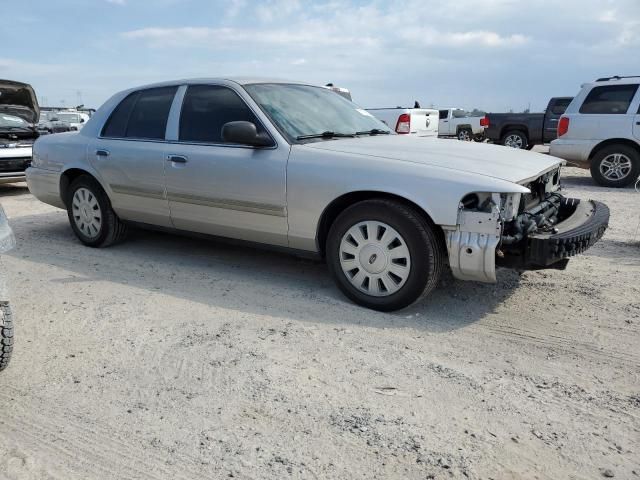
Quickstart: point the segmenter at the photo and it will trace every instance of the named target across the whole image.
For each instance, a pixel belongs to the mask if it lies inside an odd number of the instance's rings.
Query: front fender
[[[375,157],[354,155],[345,153],[306,149],[297,149],[290,157],[287,172],[287,197],[290,247],[317,252],[316,240],[319,222],[325,209],[336,199],[354,192],[379,192],[403,198],[420,207],[437,226],[455,226],[457,222],[459,201],[470,192],[527,193],[529,189],[505,180],[433,166],[427,166],[408,162],[400,164]]]

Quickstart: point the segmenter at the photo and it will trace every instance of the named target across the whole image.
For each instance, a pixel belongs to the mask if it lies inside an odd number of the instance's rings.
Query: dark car
[[[481,124],[485,127],[485,135],[490,141],[514,148],[525,149],[530,149],[537,144],[549,143],[557,138],[557,127],[559,119],[573,99],[572,97],[555,97],[550,100],[545,113],[490,113],[485,116]]]

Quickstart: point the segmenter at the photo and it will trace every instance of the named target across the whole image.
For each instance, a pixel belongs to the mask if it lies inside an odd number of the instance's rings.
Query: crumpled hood
[[[31,124],[37,123],[40,111],[36,95],[33,89],[30,85],[24,83],[6,80],[0,80],[0,113],[16,116]]]
[[[305,148],[317,149],[382,158],[388,160],[423,164],[487,176],[521,184],[527,180],[531,180],[563,163],[563,161],[547,155],[490,144],[400,135],[380,135],[374,136],[328,140],[305,144]]]

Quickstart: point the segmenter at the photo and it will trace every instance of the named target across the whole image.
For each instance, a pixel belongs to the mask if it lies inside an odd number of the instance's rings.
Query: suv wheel
[[[95,247],[106,247],[123,239],[127,232],[127,227],[116,215],[105,192],[96,180],[87,175],[82,175],[73,181],[68,191],[66,203],[69,221],[74,232],[81,242],[88,246]]]
[[[362,306],[381,311],[392,311],[406,307],[430,292],[438,282],[443,268],[444,246],[435,233],[435,227],[412,208],[399,202],[379,199],[360,202],[348,208],[335,220],[329,232],[326,252],[328,266],[338,286],[347,297]]]
[[[604,148],[599,151],[592,157],[590,168],[591,174],[594,179],[599,185],[618,188],[627,186],[634,182],[640,174],[640,154],[634,148],[624,145],[612,145]]]
[[[501,144],[508,147],[519,149],[526,149],[528,145],[528,140],[526,136],[522,131],[512,130],[504,134],[501,140]]]

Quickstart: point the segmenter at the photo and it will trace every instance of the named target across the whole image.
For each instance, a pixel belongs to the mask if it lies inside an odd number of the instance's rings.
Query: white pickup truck
[[[367,109],[368,112],[384,123],[398,134],[408,134],[425,137],[437,137],[439,124],[438,119],[438,111],[434,109],[418,108],[407,108],[397,107],[395,108],[377,108]]]
[[[459,108],[447,108],[439,110],[439,122],[438,135],[441,137],[454,137],[464,141],[472,141],[470,140],[481,141],[484,139],[484,131],[485,127],[480,124],[483,117],[474,117],[464,110]]]

